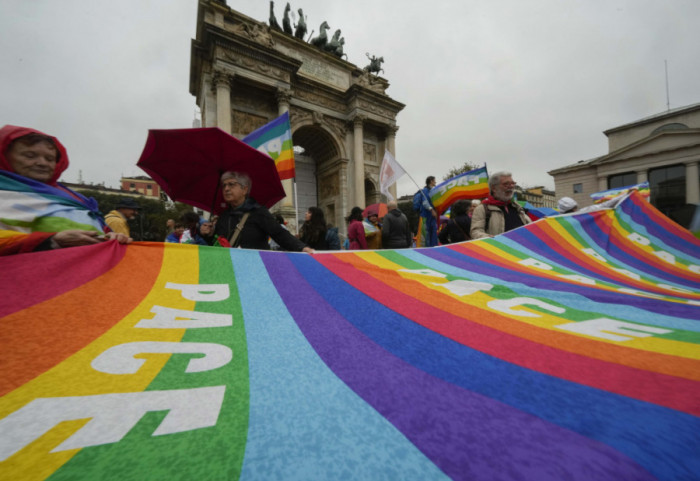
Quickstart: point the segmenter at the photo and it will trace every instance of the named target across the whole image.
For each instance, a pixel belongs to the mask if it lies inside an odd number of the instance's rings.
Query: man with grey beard
[[[491,175],[489,179],[490,195],[480,205],[476,207],[472,215],[470,235],[474,239],[491,237],[532,222],[524,210],[513,198],[516,184],[513,180],[510,172],[501,171]]]

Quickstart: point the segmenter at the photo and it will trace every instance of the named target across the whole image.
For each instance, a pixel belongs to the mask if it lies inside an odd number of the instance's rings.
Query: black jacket
[[[382,247],[388,249],[407,248],[412,246],[412,236],[407,218],[399,209],[393,209],[387,213],[383,219],[382,228]]]
[[[237,226],[246,212],[250,213],[236,242],[232,247],[238,247],[262,250],[269,250],[268,236],[281,246],[281,249],[289,251],[301,251],[306,245],[281,226],[265,207],[260,205],[251,198],[247,198],[242,205],[234,209],[230,208],[221,213],[215,227],[215,237],[222,236],[230,241]]]
[[[442,229],[439,235],[439,239],[442,244],[446,244],[466,241],[470,239],[471,219],[468,215],[460,215],[448,221],[447,225]]]

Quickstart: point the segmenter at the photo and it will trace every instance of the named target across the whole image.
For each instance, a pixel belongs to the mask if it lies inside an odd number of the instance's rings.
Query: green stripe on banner
[[[146,390],[153,391],[207,387],[226,385],[226,391],[216,426],[160,436],[152,435],[168,412],[148,412],[121,442],[83,449],[49,479],[53,480],[104,479],[105,473],[110,473],[110,479],[169,480],[177,479],[190,480],[204,479],[235,480],[239,478],[245,450],[248,425],[249,401],[249,379],[247,346],[239,294],[235,281],[229,249],[199,247],[200,284],[228,284],[230,292],[228,299],[215,302],[197,302],[195,310],[201,312],[232,314],[233,322],[232,327],[200,328],[187,330],[181,342],[215,343],[229,347],[233,354],[231,361],[222,367],[204,372],[185,373],[189,361],[202,354],[173,354],[162,370]]]

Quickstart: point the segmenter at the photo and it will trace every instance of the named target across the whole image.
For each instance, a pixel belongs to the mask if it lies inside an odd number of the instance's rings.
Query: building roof
[[[700,110],[700,103],[689,105],[672,109],[643,118],[630,123],[624,124],[620,126],[614,127],[603,132],[606,136],[612,133],[640,126],[649,123],[656,122],[665,118],[675,117],[679,114]]]

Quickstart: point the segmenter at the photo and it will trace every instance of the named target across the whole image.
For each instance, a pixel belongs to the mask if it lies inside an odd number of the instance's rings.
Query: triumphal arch
[[[317,205],[324,210],[328,221],[345,232],[344,218],[355,204],[362,207],[381,200],[378,176],[385,149],[395,154],[396,116],[405,106],[385,94],[389,83],[369,68],[360,68],[344,59],[337,35],[326,40],[326,48],[298,31],[292,33],[287,27],[288,18],[285,10],[284,28],[275,25],[271,18],[267,23],[257,21],[231,9],[222,0],[199,0],[196,38],[192,42],[190,80],[190,90],[202,112],[203,127],[216,126],[240,138],[288,111],[290,115],[296,163],[296,197],[293,193],[291,179],[283,182],[287,196],[272,210],[280,212],[291,222],[297,210],[302,223],[307,207]],[[333,40],[340,50],[327,48]],[[323,25],[318,36],[325,35]]]

